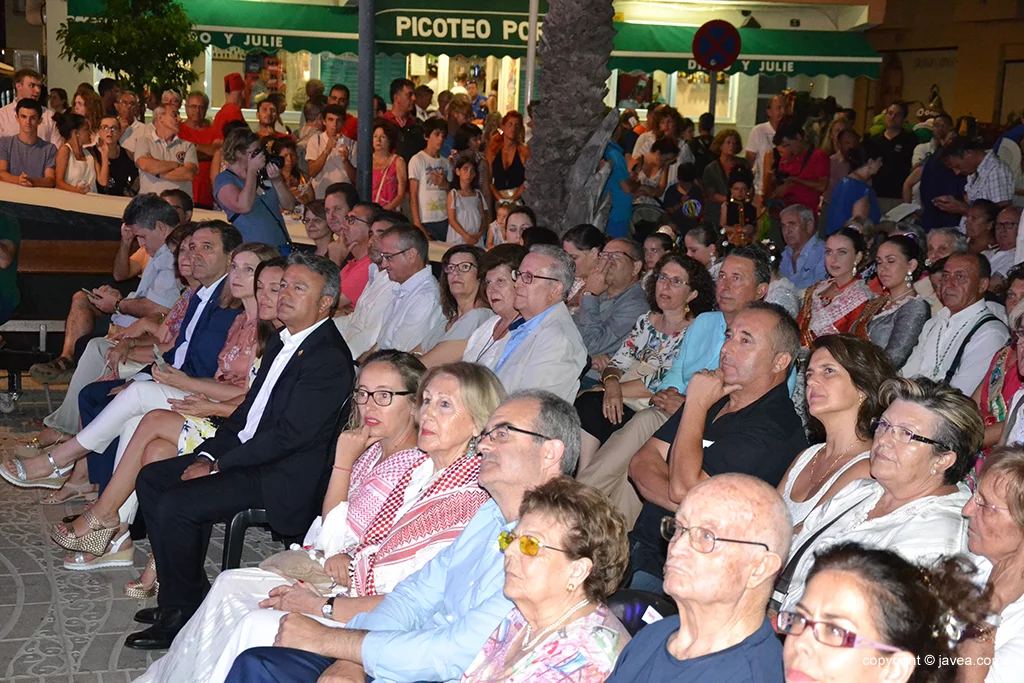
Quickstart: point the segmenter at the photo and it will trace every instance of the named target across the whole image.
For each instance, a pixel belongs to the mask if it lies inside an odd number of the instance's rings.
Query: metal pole
[[[360,197],[368,202],[372,195],[372,162],[373,108],[375,61],[375,0],[359,0],[359,29],[358,52],[359,61],[358,76],[358,106],[357,187]]]
[[[538,31],[539,0],[530,0],[529,7],[528,41],[527,46],[526,69],[526,80],[524,101],[527,106],[533,99],[533,90],[536,65],[536,51]],[[522,113],[524,116],[525,121],[529,121],[528,109]]]
[[[717,91],[718,85],[717,72],[709,72],[710,81],[709,84],[709,112],[714,116],[716,108]]]

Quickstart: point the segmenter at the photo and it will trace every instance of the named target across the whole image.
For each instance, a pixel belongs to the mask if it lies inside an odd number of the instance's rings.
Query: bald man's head
[[[712,552],[699,552],[684,533],[678,533],[670,543],[666,564],[664,591],[678,602],[695,602],[713,609],[717,606],[727,610],[765,610],[776,577],[788,557],[792,532],[792,520],[784,501],[775,489],[759,479],[743,474],[723,474],[703,481],[689,491],[681,503],[675,517],[677,525],[702,528],[717,538],[743,542],[716,540]]]

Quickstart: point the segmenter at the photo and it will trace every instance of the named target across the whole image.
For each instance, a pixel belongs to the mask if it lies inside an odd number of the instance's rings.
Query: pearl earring
[[[932,469],[931,472],[932,475],[936,475],[937,474],[937,470],[936,469]]]
[[[905,278],[906,284],[909,286],[911,286],[913,282],[913,275],[912,271],[908,271]]]
[[[567,592],[571,593],[572,592],[573,592],[576,586],[572,583],[567,584]]]

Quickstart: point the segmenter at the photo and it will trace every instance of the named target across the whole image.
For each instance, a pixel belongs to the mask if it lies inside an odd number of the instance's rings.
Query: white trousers
[[[65,396],[59,408],[43,420],[44,425],[66,434],[75,434],[79,431],[80,417],[78,400],[80,391],[87,385],[94,382],[107,373],[106,353],[114,345],[104,337],[98,337],[90,340],[77,364]],[[133,361],[129,361],[118,367],[119,376],[124,379],[132,376],[145,366]]]
[[[176,683],[182,681],[193,683],[223,683],[236,657],[247,648],[273,645],[283,611],[258,608],[258,603],[267,597],[272,588],[287,585],[289,581],[271,572],[256,568],[230,570],[220,574],[198,610],[175,638],[167,654],[152,664],[142,677],[136,679],[136,683]],[[317,618],[321,622],[331,626],[342,626],[338,622]]]
[[[169,409],[168,398],[182,399],[186,396],[185,392],[176,388],[151,381],[131,381],[93,421],[79,432],[76,437],[81,446],[91,451],[103,452],[115,439],[119,440],[114,466],[115,470],[139,423],[149,411],[159,409]],[[133,492],[119,510],[121,523],[129,523],[133,521],[138,508],[137,496]]]

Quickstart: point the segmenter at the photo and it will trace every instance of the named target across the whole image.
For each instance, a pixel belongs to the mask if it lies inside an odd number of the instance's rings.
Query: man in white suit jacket
[[[564,302],[575,275],[575,264],[565,251],[551,245],[535,245],[523,260],[518,271],[513,272],[515,292],[515,307],[523,318],[512,324],[503,351],[492,368],[509,393],[526,389],[545,389],[572,403],[579,388],[579,379],[587,360],[587,353],[582,337]]]

